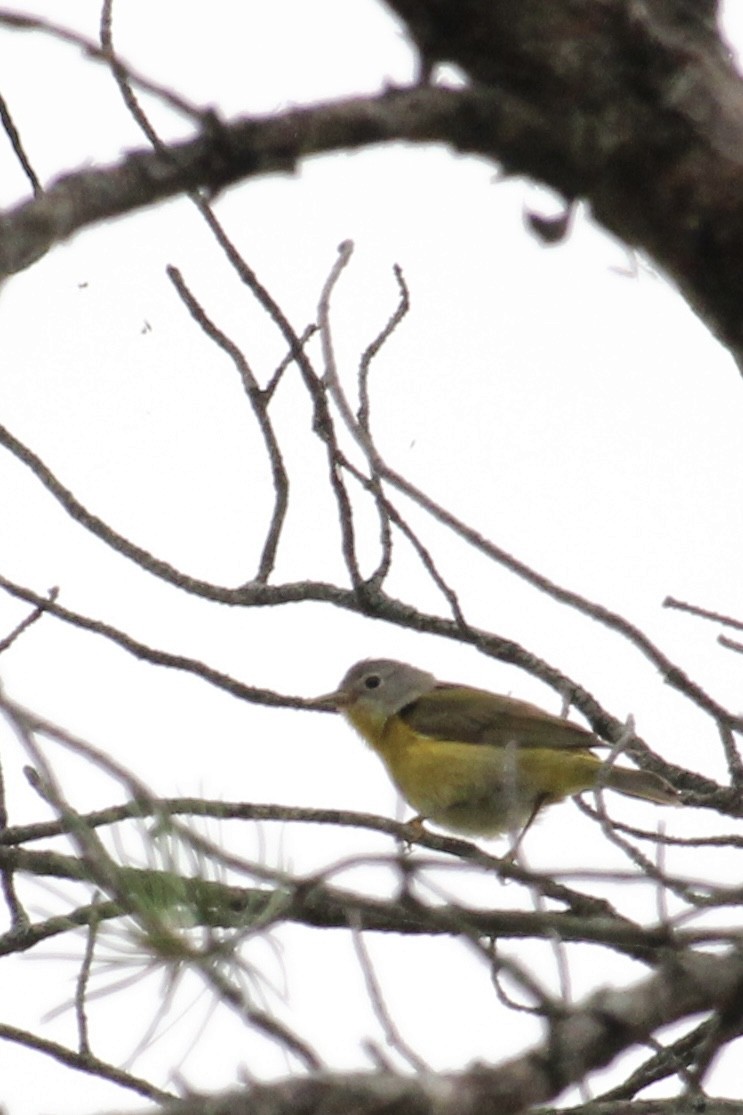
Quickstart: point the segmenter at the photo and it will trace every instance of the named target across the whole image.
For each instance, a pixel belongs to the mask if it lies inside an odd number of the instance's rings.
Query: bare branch
[[[11,1042],[40,1052],[66,1066],[111,1082],[147,1098],[162,1103],[176,1098],[174,1093],[165,1091],[153,1085],[149,1082],[119,1068],[102,1061],[88,1053],[80,1053],[37,1035],[0,1022],[0,1040]]]
[[[42,191],[41,184],[24,149],[23,143],[14,122],[5,98],[0,95],[0,122],[7,135],[16,156],[30,183],[35,196],[41,195]]]
[[[512,1115],[556,1098],[569,1084],[579,1082],[589,1071],[606,1065],[637,1040],[667,1024],[728,1003],[743,979],[743,960],[735,953],[720,957],[698,954],[673,959],[650,978],[622,990],[601,990],[552,1023],[549,1039],[522,1055],[495,1066],[479,1065],[465,1072],[411,1078],[385,1073],[335,1075],[323,1074],[304,1080],[292,1079],[204,1099],[187,1099],[166,1110],[172,1115],[268,1115],[296,1115],[297,1109],[310,1115],[328,1110],[395,1110],[434,1115],[492,1115],[493,1110]]]

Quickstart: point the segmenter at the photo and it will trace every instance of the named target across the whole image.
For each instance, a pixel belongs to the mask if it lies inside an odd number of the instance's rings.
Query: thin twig
[[[86,1004],[86,997],[95,950],[96,941],[100,922],[95,915],[95,907],[98,901],[97,895],[93,903],[93,914],[88,924],[85,948],[76,984],[75,997],[75,1010],[78,1032],[78,1044],[80,1055],[89,1056],[91,1052]]]
[[[416,1072],[432,1071],[430,1065],[406,1042],[386,1005],[382,991],[367,950],[358,916],[352,913],[349,920],[354,948],[361,970],[368,996],[374,1013],[382,1028],[388,1045],[399,1053]]]
[[[5,98],[0,93],[0,122],[7,135],[13,150],[24,172],[30,183],[35,196],[39,196],[43,191],[40,180],[36,174],[26,153],[20,136]]]
[[[9,649],[23,632],[35,623],[46,611],[46,604],[36,604],[30,614],[20,621],[16,626],[8,635],[0,639],[0,653]],[[52,587],[47,594],[46,600],[53,603],[57,600],[59,593],[58,587]]]
[[[245,392],[259,428],[271,469],[274,495],[274,504],[256,574],[249,580],[264,584],[274,568],[277,550],[288,507],[289,481],[280,444],[268,415],[264,393],[258,383],[244,354],[210,318],[190,290],[178,269],[170,265],[166,272],[192,317],[207,336],[228,355],[237,369]]]
[[[80,48],[86,56],[97,62],[110,66],[112,60],[106,49],[100,47],[95,41],[50,20],[36,16],[29,16],[3,9],[0,12],[0,24],[12,30],[40,32],[60,41]],[[116,65],[126,75],[128,80],[146,92],[154,96],[176,112],[200,123],[206,115],[205,110],[199,108],[168,88],[151,80],[117,57]]]
[[[168,1103],[179,1098],[176,1094],[159,1088],[147,1081],[97,1058],[90,1054],[83,1054],[37,1035],[0,1022],[0,1040],[10,1041],[29,1049],[40,1052],[66,1066],[109,1081],[159,1103]]]
[[[743,621],[721,613],[682,601],[671,596],[667,596],[662,603],[664,607],[686,612],[701,618],[708,619],[736,629],[743,630]]]

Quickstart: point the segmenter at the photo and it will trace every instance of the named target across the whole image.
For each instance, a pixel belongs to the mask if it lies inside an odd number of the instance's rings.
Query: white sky
[[[498,182],[493,166],[436,149],[395,148],[311,161],[293,178],[273,178],[232,189],[216,205],[231,236],[300,330],[311,319],[339,241],[352,237],[357,248],[336,300],[337,341],[345,383],[352,390],[357,357],[396,305],[392,264],[403,266],[413,309],[374,369],[378,442],[391,463],[453,512],[545,575],[627,615],[721,701],[740,709],[740,661],[715,646],[716,629],[660,608],[666,593],[743,617],[743,440],[740,435],[743,384],[731,360],[661,277],[582,217],[566,244],[545,250],[523,229],[523,207],[550,204],[538,190],[520,181]],[[164,273],[174,263],[221,326],[243,345],[263,381],[284,351],[213,246],[192,206],[183,200],[83,234],[7,284],[0,299],[0,421],[38,453],[85,505],[144,547],[192,574],[235,585],[251,576],[271,492],[235,374],[192,325]],[[7,693],[104,748],[161,792],[395,813],[395,798],[381,769],[341,723],[315,714],[273,712],[236,702],[195,679],[136,663],[116,648],[47,620],[26,635],[0,664]],[[438,674],[531,698],[557,710],[557,697],[529,677],[470,650],[317,607],[247,612],[210,606],[151,581],[75,527],[23,467],[5,452],[0,457],[0,572],[40,591],[59,584],[62,602],[167,650],[195,656],[254,685],[310,695],[332,688],[351,661],[376,653],[414,661]],[[411,55],[395,23],[372,0],[274,0],[274,4],[118,2],[114,30],[119,53],[140,71],[229,117],[380,87],[411,75]],[[425,530],[471,621],[514,639],[584,683],[616,715],[634,714],[639,730],[660,752],[714,777],[725,777],[719,746],[703,718],[664,687],[636,652],[534,593],[433,529]],[[32,35],[0,33],[0,87],[42,180],[144,145],[109,76],[72,48]],[[462,1067],[474,1058],[498,1059],[539,1035],[529,1019],[509,1015],[507,1047],[491,987],[472,957],[442,969],[439,943],[370,940],[387,999],[407,1038],[438,1067]],[[337,1068],[367,1065],[360,1042],[374,1031],[349,943],[334,933],[317,942],[296,931],[282,934],[293,1022]],[[135,1108],[136,1098],[77,1078],[9,1045],[0,1044],[3,1102],[11,1114]],[[179,1070],[192,1088],[226,1087],[243,1065],[258,1076],[285,1071],[281,1057],[246,1043],[235,1022],[221,1019]],[[549,814],[529,837],[528,859],[538,867],[625,865],[570,804]],[[302,871],[355,851],[390,851],[368,834],[265,829],[268,854]],[[71,992],[75,967],[30,959],[14,968],[23,1003],[0,1017],[31,1029]],[[291,518],[278,578],[338,577],[338,558],[307,532],[324,509],[315,501]],[[301,391],[285,382],[277,406],[300,491],[313,501],[319,476]],[[101,1056],[124,1059],[153,1000],[150,986],[128,998],[125,1025],[117,996],[100,1004]],[[22,784],[23,758],[10,736],[0,738],[13,822],[39,817],[40,806]],[[133,1067],[146,1076],[185,1052],[200,1007]],[[15,7],[57,19],[95,38],[99,6],[79,0],[64,11],[52,1]],[[65,768],[76,807],[100,806],[121,795],[77,766]],[[0,199],[5,207],[25,196],[25,183],[7,146],[0,144]],[[706,815],[663,812],[670,832],[718,832]],[[419,574],[404,563],[393,590],[432,607]],[[146,107],[166,135],[186,134],[187,126],[145,98]],[[724,878],[727,859],[683,860],[683,869]],[[329,997],[327,968],[346,953],[344,986]],[[75,1041],[68,1013],[44,1029],[59,1041]],[[650,827],[657,818],[646,807],[622,804],[621,814]],[[573,973],[576,998],[593,985],[588,960]],[[0,598],[0,635],[24,612]],[[727,13],[731,43],[743,43],[740,9]],[[550,962],[543,948],[521,947],[526,962]],[[515,897],[499,886],[491,901],[507,906]],[[617,901],[632,903],[641,889],[625,886]],[[601,981],[615,976],[602,956]],[[55,907],[35,889],[37,906]]]

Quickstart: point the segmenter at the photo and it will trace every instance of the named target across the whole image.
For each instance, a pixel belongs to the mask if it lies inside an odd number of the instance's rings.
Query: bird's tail
[[[612,766],[607,774],[605,785],[610,788],[629,796],[662,804],[679,804],[679,792],[660,776],[649,771]]]

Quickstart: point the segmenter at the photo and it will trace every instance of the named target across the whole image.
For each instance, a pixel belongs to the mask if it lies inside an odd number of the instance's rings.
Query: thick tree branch
[[[202,133],[194,139],[152,151],[134,151],[114,165],[63,175],[41,196],[0,216],[0,276],[6,276],[28,267],[54,245],[99,221],[123,215],[186,192],[201,189],[214,193],[239,181],[268,174],[292,173],[306,156],[397,140],[450,142],[461,150],[478,151],[491,148],[501,126],[511,135],[520,130],[525,141],[530,129],[529,112],[519,125],[506,119],[500,106],[502,98],[482,92],[435,89],[391,90],[378,97],[356,98],[294,110],[268,117],[243,118],[226,124],[206,115]],[[513,104],[510,112],[518,115],[519,105]]]
[[[491,937],[501,939],[543,938],[552,934],[567,942],[601,944],[646,963],[653,963],[666,951],[680,949],[691,943],[729,940],[731,933],[725,930],[671,931],[662,926],[644,928],[620,916],[579,915],[557,911],[490,910],[461,906],[439,909],[412,899],[377,899],[325,884],[320,879],[283,878],[277,873],[276,886],[255,888],[229,885],[207,878],[175,876],[172,872],[120,866],[117,873],[121,894],[158,893],[163,904],[187,907],[193,924],[225,928],[244,928],[270,918],[270,924],[289,922],[315,928],[348,929],[351,923],[366,931],[412,935]],[[75,911],[68,917],[55,917],[0,938],[0,955],[28,950],[43,939],[88,923],[94,917],[102,921],[137,912],[124,902],[115,900]],[[36,852],[0,847],[0,866],[23,874],[93,883],[90,871],[80,859],[49,851]]]
[[[676,282],[696,311],[743,364],[743,330],[738,293],[743,281],[743,86],[714,25],[714,4],[679,0],[443,0],[387,0],[408,25],[428,64],[439,59],[456,62],[476,85],[460,91],[431,87],[399,90],[224,124],[207,114],[199,137],[161,150],[130,153],[117,165],[65,175],[40,197],[0,217],[0,274],[8,275],[30,265],[52,246],[90,225],[199,187],[212,192],[253,176],[291,172],[310,155],[399,140],[439,143],[494,159],[507,170],[544,181],[568,198],[586,198],[598,220],[629,245],[642,250]]]
[[[651,977],[623,990],[602,989],[575,1008],[552,1019],[547,1040],[526,1053],[496,1066],[478,1066],[464,1072],[408,1078],[388,1072],[350,1075],[319,1074],[205,1098],[196,1097],[164,1107],[166,1115],[289,1115],[318,1115],[327,1111],[384,1112],[404,1115],[509,1115],[555,1099],[569,1084],[577,1082],[594,1069],[606,1066],[626,1049],[652,1035],[658,1028],[696,1013],[724,1009],[740,991],[743,974],[743,959],[735,952],[724,957],[693,953],[672,960]]]
[[[596,219],[628,245],[645,251],[677,284],[695,310],[742,363],[743,329],[738,296],[743,278],[743,141],[743,86],[716,28],[716,0],[492,0],[385,0],[404,19],[424,58],[424,72],[438,59],[456,63],[472,81],[499,93],[500,111],[515,123],[514,137],[501,125],[491,154],[511,170],[540,178],[567,197],[588,199]],[[524,120],[531,121],[531,136],[524,144]]]

